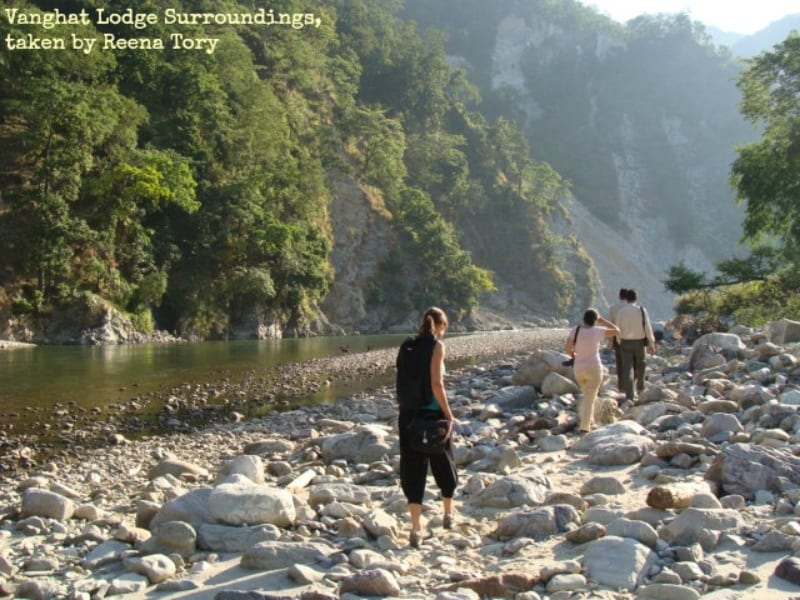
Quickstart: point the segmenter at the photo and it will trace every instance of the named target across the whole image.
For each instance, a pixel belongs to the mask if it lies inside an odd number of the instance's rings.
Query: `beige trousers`
[[[603,380],[603,369],[601,365],[586,367],[575,367],[574,370],[575,379],[582,391],[583,397],[580,403],[578,412],[580,421],[579,429],[583,431],[591,431],[594,426],[594,405],[601,385]]]

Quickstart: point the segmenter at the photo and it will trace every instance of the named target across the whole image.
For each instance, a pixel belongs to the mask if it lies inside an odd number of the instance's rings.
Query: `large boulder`
[[[576,450],[589,453],[589,462],[593,464],[611,466],[626,465],[635,463],[641,460],[644,455],[655,448],[655,442],[647,435],[647,430],[636,422],[627,420],[611,424],[586,434],[572,447]]]
[[[371,502],[369,491],[362,486],[345,483],[325,483],[312,485],[309,489],[308,503],[315,508],[321,505],[325,505],[335,501],[359,505],[369,505]]]
[[[519,368],[512,378],[512,383],[517,386],[532,386],[540,390],[547,375],[554,372],[568,378],[573,378],[572,367],[561,364],[569,357],[563,353],[551,350],[538,350],[527,364]]]
[[[781,493],[787,490],[800,487],[800,458],[785,450],[748,444],[732,444],[723,448],[721,453],[717,455],[706,473],[704,478],[719,483],[726,494],[738,494],[751,500],[759,490],[766,490],[776,493]]]
[[[208,500],[213,488],[197,488],[164,504],[149,523],[150,530],[155,530],[158,526],[171,521],[183,521],[191,524],[196,529],[203,523],[218,523],[217,518],[209,511]]]
[[[205,524],[200,526],[197,532],[197,546],[202,549],[220,552],[243,552],[261,542],[279,540],[282,531],[274,525],[242,526],[235,526]]]
[[[588,578],[608,587],[615,589],[621,588],[630,591],[635,590],[645,579],[652,568],[658,564],[658,555],[645,545],[633,539],[614,536],[606,536],[589,544],[584,554],[584,564]]]
[[[581,515],[573,506],[565,504],[545,506],[523,511],[515,512],[502,517],[498,523],[497,536],[500,540],[506,540],[518,537],[527,537],[537,539],[541,539],[576,528],[580,525]]]
[[[538,396],[535,388],[531,385],[519,385],[502,388],[493,396],[487,400],[487,404],[491,403],[503,410],[530,409],[536,401]]]
[[[257,485],[242,477],[243,481],[223,484],[214,489],[209,496],[208,503],[210,513],[221,523],[236,526],[240,525],[273,524],[279,527],[287,527],[294,523],[296,516],[295,506],[292,494],[285,490],[265,485]]]
[[[265,483],[265,469],[263,461],[259,455],[240,455],[224,462],[221,466],[217,474],[216,483],[221,483],[235,475],[240,475],[246,477],[254,483],[259,484]]]
[[[659,530],[660,538],[674,545],[690,546],[698,542],[706,550],[712,550],[713,546],[708,544],[710,537],[707,532],[727,532],[735,535],[745,523],[743,516],[738,511],[731,509],[712,509],[686,508],[677,517]]]
[[[470,496],[469,504],[476,507],[507,508],[522,506],[534,506],[543,503],[551,486],[550,482],[544,474],[534,475],[530,477],[525,477],[514,475],[496,481],[485,488]]]
[[[793,343],[800,342],[800,322],[787,319],[784,318],[767,324],[764,329],[767,336],[770,342],[780,345],[784,345]]]
[[[567,394],[578,394],[580,389],[576,382],[568,377],[555,372],[550,372],[545,378],[542,383],[542,395],[546,397],[550,397]]]
[[[737,334],[717,332],[712,332],[703,335],[694,342],[691,349],[693,350],[702,345],[710,346],[717,348],[721,351],[742,351],[746,349],[746,345]]]
[[[368,425],[360,427],[355,430],[327,437],[323,440],[321,450],[323,459],[328,463],[343,458],[360,463],[372,463],[377,462],[390,453],[393,443],[388,440],[390,433],[388,427],[377,425]]]
[[[30,516],[34,516],[64,520],[72,517],[75,510],[75,505],[69,498],[57,493],[39,488],[29,488],[22,497],[22,515],[26,517]]]
[[[320,544],[308,542],[294,542],[266,541],[257,544],[247,550],[242,556],[240,563],[242,568],[266,571],[287,568],[297,564],[312,564],[325,561],[327,555],[331,552],[331,548]]]

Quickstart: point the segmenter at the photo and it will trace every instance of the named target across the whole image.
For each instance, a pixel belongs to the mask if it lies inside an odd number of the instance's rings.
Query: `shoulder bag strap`
[[[642,319],[642,325],[644,337],[647,342],[648,346],[650,344],[650,340],[648,339],[646,323],[646,315],[645,310],[643,306],[640,306],[640,308]]]
[[[573,340],[572,358],[573,357],[574,359],[575,350],[575,346],[577,342],[578,336],[579,331],[581,326],[579,324],[576,328]]]

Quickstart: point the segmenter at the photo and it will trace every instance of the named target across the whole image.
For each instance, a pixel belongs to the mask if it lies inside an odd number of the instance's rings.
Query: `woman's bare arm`
[[[444,383],[444,362],[446,353],[444,344],[438,340],[435,345],[431,362],[431,385],[433,393],[442,412],[445,418],[452,423],[454,419],[449,403],[446,390]]]

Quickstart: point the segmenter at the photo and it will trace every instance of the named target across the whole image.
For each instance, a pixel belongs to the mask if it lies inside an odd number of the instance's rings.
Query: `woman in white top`
[[[581,435],[591,430],[594,425],[594,404],[603,379],[603,370],[599,352],[601,344],[608,338],[619,336],[620,332],[616,325],[599,315],[595,309],[587,309],[584,314],[582,325],[571,331],[566,346],[566,353],[574,357],[574,371],[575,379],[584,395],[579,407],[580,431]]]

